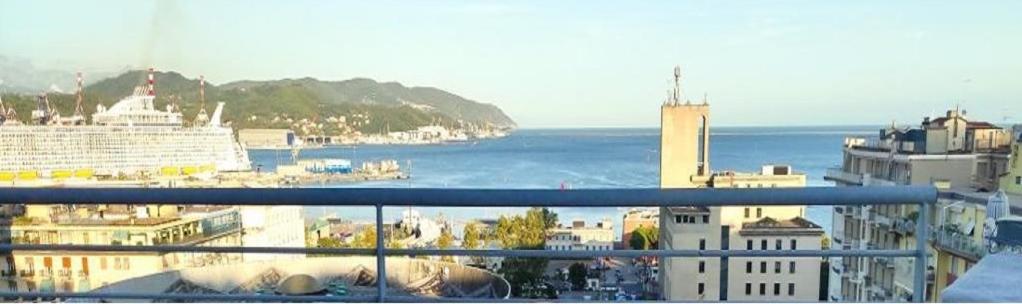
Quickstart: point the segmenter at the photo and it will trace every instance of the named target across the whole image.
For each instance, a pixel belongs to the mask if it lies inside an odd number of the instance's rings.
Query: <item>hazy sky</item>
[[[308,1],[264,2],[254,1],[183,1],[179,2],[115,1],[0,1],[0,55],[27,59],[41,67],[71,70],[153,66],[194,77],[202,73],[215,84],[242,79],[272,79],[309,76],[327,80],[367,77],[414,86],[435,86],[474,100],[497,104],[523,127],[620,126],[658,126],[659,107],[668,89],[673,65],[682,65],[685,95],[696,101],[708,93],[714,125],[777,125],[878,124],[892,121],[917,123],[922,116],[938,114],[958,103],[974,117],[997,123],[1022,120],[1022,1],[947,2],[941,1],[856,2],[806,1],[535,2],[439,1],[394,2],[378,1],[348,2]]]

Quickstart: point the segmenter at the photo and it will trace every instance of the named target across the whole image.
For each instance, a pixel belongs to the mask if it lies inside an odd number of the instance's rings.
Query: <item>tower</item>
[[[703,186],[693,180],[692,176],[704,176],[709,175],[709,106],[704,99],[704,104],[694,105],[689,102],[681,103],[682,96],[680,83],[681,77],[680,68],[676,66],[674,76],[674,87],[672,97],[661,106],[661,148],[660,171],[660,187],[665,188],[691,188]]]

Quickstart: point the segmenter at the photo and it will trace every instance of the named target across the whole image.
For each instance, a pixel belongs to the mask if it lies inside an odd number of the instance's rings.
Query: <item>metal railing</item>
[[[153,252],[160,253],[181,252],[376,255],[377,281],[375,297],[177,294],[0,292],[0,298],[57,298],[216,301],[452,301],[479,301],[488,299],[426,298],[387,295],[386,257],[418,255],[529,257],[533,258],[664,257],[909,257],[915,258],[913,292],[918,295],[914,300],[924,300],[927,234],[926,205],[935,203],[938,191],[933,187],[899,186],[895,187],[834,187],[719,189],[671,189],[649,188],[566,190],[349,188],[253,189],[219,188],[185,189],[95,188],[13,188],[0,191],[0,205],[19,204],[139,204],[228,205],[374,206],[376,211],[376,249],[347,248],[267,247],[215,247],[170,245],[148,246],[94,245],[0,244],[0,252],[33,250],[95,252]],[[828,205],[841,206],[864,205],[916,204],[922,206],[917,228],[920,239],[915,250],[664,250],[611,250],[589,251],[431,249],[385,249],[383,215],[384,207],[650,207],[750,205],[766,206],[783,205]]]

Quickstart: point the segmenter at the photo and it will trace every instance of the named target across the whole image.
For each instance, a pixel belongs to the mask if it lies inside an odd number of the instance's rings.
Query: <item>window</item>
[[[783,241],[781,239],[777,239],[775,242],[775,249],[778,250],[782,250],[783,248]]]
[[[793,240],[790,240],[790,250],[796,250],[797,245],[797,241],[795,239],[791,239]],[[886,238],[886,235],[885,236]]]
[[[773,295],[780,295],[780,283],[774,283],[773,288]]]
[[[789,283],[788,286],[788,295],[790,296],[794,296],[795,292],[795,284],[793,283]]]
[[[747,250],[753,250],[753,241],[751,240],[747,240]]]
[[[744,209],[744,216],[745,218],[749,218],[750,216],[750,208],[746,207]]]
[[[765,283],[760,283],[759,286],[759,295],[765,295],[766,285]]]
[[[796,266],[796,262],[794,261],[790,261],[789,264],[789,273],[790,273],[794,274],[795,272]]]
[[[700,295],[704,293],[704,283],[698,283],[697,292]]]
[[[775,264],[775,273],[781,273],[781,263],[780,261],[776,261]]]
[[[756,208],[756,216],[757,218],[762,217],[762,208]]]
[[[1015,180],[1016,185],[1022,185],[1022,176],[1017,176],[1016,175]]]
[[[766,239],[762,239],[764,240],[761,240],[761,250],[767,250],[767,246],[768,241]]]
[[[750,283],[745,283],[745,294],[747,295],[751,295],[752,289],[752,284]]]
[[[762,261],[760,265],[760,273],[766,273],[767,263],[768,262]]]
[[[702,217],[702,221],[704,224],[709,223],[709,215],[703,215]]]
[[[706,244],[706,240],[704,239],[700,239],[699,242],[699,250],[705,250]]]
[[[683,222],[682,217],[681,215],[675,215],[675,222],[677,223],[681,223]]]
[[[752,273],[753,263],[751,261],[747,261],[746,266],[746,273]]]
[[[699,261],[698,268],[698,272],[700,273],[704,273],[705,271],[705,261]]]

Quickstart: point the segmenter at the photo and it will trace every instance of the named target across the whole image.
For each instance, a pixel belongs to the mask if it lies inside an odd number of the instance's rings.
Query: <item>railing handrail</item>
[[[151,246],[0,244],[0,251],[35,250],[266,253],[314,253],[352,255],[376,255],[378,278],[387,278],[385,260],[387,255],[444,255],[583,258],[614,256],[632,257],[647,256],[674,257],[832,257],[844,256],[915,257],[915,300],[923,300],[925,275],[927,208],[920,208],[919,235],[915,250],[705,250],[616,250],[592,251],[421,249],[384,249],[383,207],[413,206],[430,207],[640,207],[778,205],[849,205],[918,204],[923,207],[937,202],[937,189],[931,186],[880,186],[874,187],[834,187],[703,189],[626,188],[557,190],[551,189],[445,189],[423,188],[10,188],[0,192],[0,205],[19,204],[151,204],[251,206],[266,205],[337,206],[375,206],[376,249],[326,248],[234,247],[204,247],[172,245]],[[208,296],[159,294],[141,298],[152,299],[303,300],[278,296]],[[370,299],[400,301],[406,298],[386,295],[387,279],[379,279],[377,283],[377,296],[373,298],[336,297],[308,299],[318,301],[346,301]],[[4,297],[32,296],[45,297],[97,298],[96,294],[58,293],[0,293]],[[129,298],[136,295],[107,294],[112,298]]]
[[[754,205],[894,205],[912,203],[930,204],[937,200],[937,188],[930,186],[866,186],[860,187],[737,188],[702,188],[698,189],[662,188],[614,188],[561,190],[557,189],[474,189],[410,188],[11,188],[0,191],[0,205],[9,204],[167,204],[190,205],[291,205],[314,206],[400,206],[445,207],[650,207],[689,206]]]

